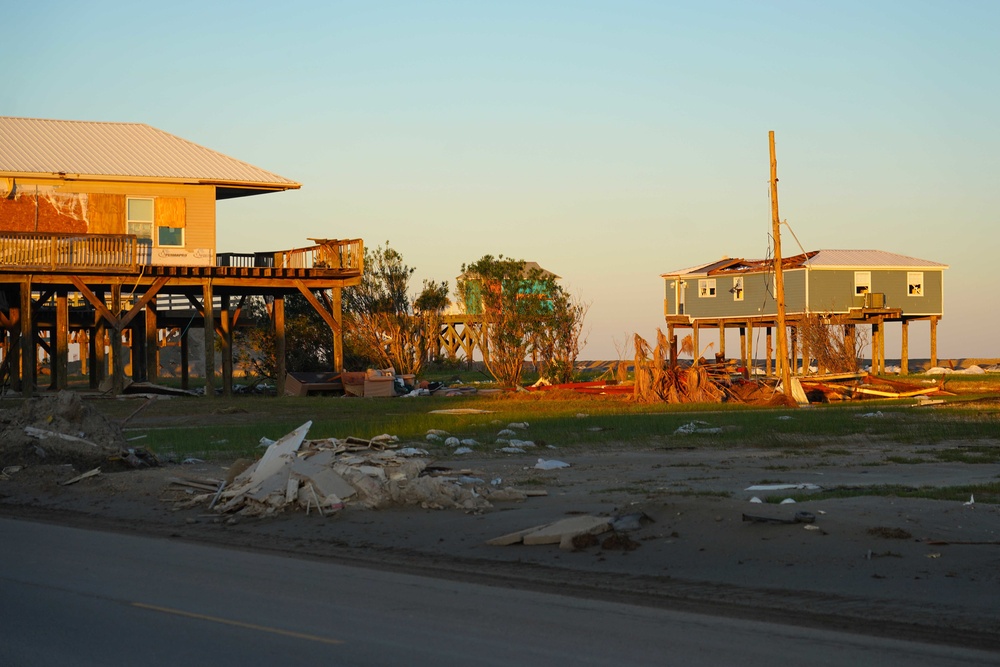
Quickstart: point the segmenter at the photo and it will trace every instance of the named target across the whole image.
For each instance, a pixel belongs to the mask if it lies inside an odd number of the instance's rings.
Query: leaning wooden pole
[[[777,309],[777,345],[776,358],[778,374],[781,380],[785,397],[792,397],[791,382],[786,334],[785,303],[780,236],[780,225],[778,209],[777,176],[776,158],[774,138],[774,131],[769,131],[771,204],[772,214],[772,233],[774,240],[774,256],[775,294]]]

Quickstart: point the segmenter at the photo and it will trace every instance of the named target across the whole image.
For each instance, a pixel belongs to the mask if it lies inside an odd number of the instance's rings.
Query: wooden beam
[[[315,311],[319,314],[335,333],[340,333],[340,324],[335,320],[333,316],[319,301],[312,292],[301,281],[297,279],[292,281],[300,292],[313,307]]]
[[[85,299],[94,307],[96,312],[112,326],[118,326],[118,317],[109,311],[104,302],[103,296],[100,298],[86,285],[82,279],[77,276],[70,276],[70,280]]]
[[[152,300],[162,288],[171,278],[164,276],[156,279],[143,295],[134,304],[122,319],[121,328],[125,328]]]

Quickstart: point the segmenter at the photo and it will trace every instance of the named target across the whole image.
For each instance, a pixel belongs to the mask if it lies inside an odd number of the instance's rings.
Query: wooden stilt
[[[856,327],[852,324],[846,324],[844,327],[843,333],[845,349],[851,352],[855,361],[854,365],[856,370],[858,364],[857,361],[857,348]]]
[[[112,394],[120,395],[124,388],[125,365],[123,341],[123,331],[121,327],[121,283],[116,283],[111,286],[112,313],[115,320],[109,333],[110,337],[112,361]]]
[[[148,303],[145,309],[145,367],[147,380],[156,383],[159,379],[159,332],[157,319],[157,311],[154,303]]]
[[[726,335],[724,322],[720,321],[718,325],[719,335],[719,355],[722,359],[726,359]]]
[[[932,368],[938,365],[937,350],[937,331],[938,317],[932,316],[930,319],[930,364]]]
[[[745,326],[739,326],[740,348],[740,356],[741,364],[745,365],[748,357],[747,350],[747,341],[746,330]]]
[[[669,351],[669,357],[670,369],[677,368],[678,354],[677,338],[673,324],[667,324],[667,336],[670,348]]]
[[[205,396],[211,399],[215,397],[215,325],[213,288],[211,280],[205,279],[202,286],[203,298],[204,359],[205,363]]]
[[[284,295],[279,295],[274,298],[273,311],[273,323],[275,335],[275,381],[277,396],[283,396],[285,390],[286,368],[285,312],[284,311]]]
[[[699,325],[696,322],[692,327],[692,347],[693,365],[698,365],[698,360],[700,356]]]
[[[20,337],[21,359],[21,389],[23,397],[30,398],[34,395],[37,358],[37,348],[32,324],[33,314],[30,279],[25,279],[20,286],[20,318],[21,332]]]
[[[78,354],[80,361],[80,374],[84,377],[88,377],[89,347],[89,341],[91,337],[90,333],[88,329],[83,328],[77,331],[76,341],[78,346]]]
[[[332,288],[331,293],[330,310],[340,329],[333,334],[333,351],[334,355],[333,364],[333,370],[341,373],[344,369],[343,337],[342,290],[339,288]]]
[[[233,372],[232,335],[230,304],[230,295],[222,295],[220,312],[219,312],[223,378],[222,395],[228,397],[232,396]]]
[[[771,377],[773,374],[772,341],[772,327],[766,327],[766,354],[765,373],[766,377]]]
[[[908,375],[908,320],[903,320],[901,324],[901,350],[900,375]]]
[[[785,360],[785,362],[791,370],[793,374],[797,373],[798,363],[798,331],[797,327],[791,326],[791,331],[789,349],[789,359]]]
[[[882,334],[880,325],[877,321],[872,323],[872,374],[877,375],[881,373],[881,361],[879,356],[881,349],[880,339]]]
[[[189,331],[188,327],[184,327],[181,332],[180,348],[181,358],[180,364],[181,378],[181,387],[184,389],[190,389],[190,350]]]
[[[55,390],[68,389],[68,350],[69,342],[68,338],[69,330],[68,295],[65,290],[59,290],[56,295],[55,352],[52,358],[52,385]]]

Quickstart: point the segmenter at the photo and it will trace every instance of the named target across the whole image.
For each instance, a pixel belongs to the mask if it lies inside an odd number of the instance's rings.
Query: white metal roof
[[[48,175],[63,174],[73,177],[122,178],[140,180],[164,180],[224,185],[262,190],[299,189],[299,183],[204,147],[145,124],[131,123],[52,120],[0,116],[0,173],[27,175]]]
[[[948,265],[940,263],[879,250],[820,250],[817,254],[802,264],[809,268],[837,269],[842,268],[928,268],[947,269]]]

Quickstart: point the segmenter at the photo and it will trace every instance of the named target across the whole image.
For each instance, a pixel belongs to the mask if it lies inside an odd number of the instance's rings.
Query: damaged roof
[[[17,177],[54,176],[77,179],[120,180],[216,185],[218,199],[252,194],[301,188],[299,183],[147,125],[139,123],[72,121],[9,117],[0,116],[0,174]]]
[[[818,250],[783,258],[782,266],[785,270],[802,268],[819,269],[878,269],[882,268],[905,269],[947,269],[949,265],[879,250]],[[747,259],[726,257],[713,262],[662,274],[661,278],[671,278],[716,275],[735,272],[750,273],[772,270],[773,259]]]

